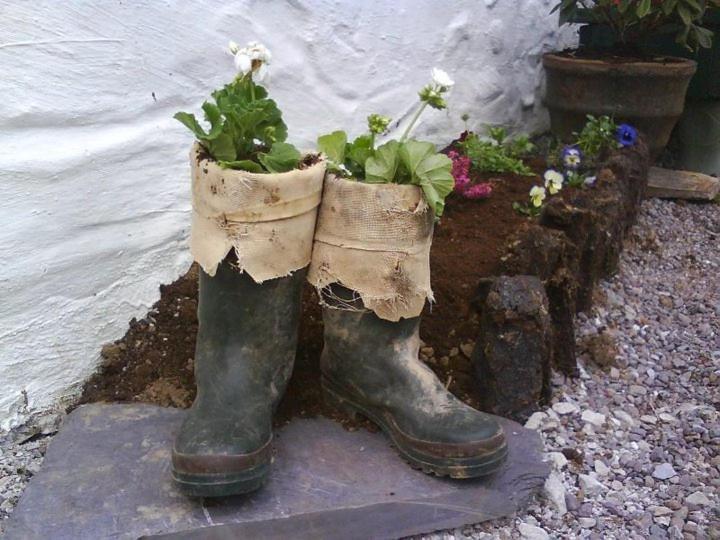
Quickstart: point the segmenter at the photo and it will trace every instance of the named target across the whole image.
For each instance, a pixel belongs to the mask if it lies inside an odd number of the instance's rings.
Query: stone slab
[[[689,171],[673,170],[656,167],[650,167],[646,197],[712,201],[720,192],[720,180],[708,175]]]
[[[216,500],[186,498],[174,487],[170,474],[170,447],[184,411],[140,404],[95,404],[82,406],[69,415],[49,447],[42,469],[34,476],[7,524],[6,540],[55,539],[131,539],[158,536],[181,539],[210,538],[393,538],[470,524],[509,515],[525,505],[531,495],[542,487],[550,468],[542,460],[542,444],[538,434],[508,420],[503,420],[509,439],[509,459],[499,472],[485,479],[466,481],[435,478],[409,468],[394,452],[382,435],[360,430],[349,433],[338,424],[325,418],[296,420],[276,432],[273,471],[267,486],[253,494]]]

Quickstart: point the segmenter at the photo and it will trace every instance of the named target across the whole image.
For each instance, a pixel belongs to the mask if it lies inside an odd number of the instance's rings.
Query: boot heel
[[[358,417],[358,413],[355,408],[346,401],[323,385],[322,392],[323,390],[323,398],[325,405],[351,420],[355,421]]]

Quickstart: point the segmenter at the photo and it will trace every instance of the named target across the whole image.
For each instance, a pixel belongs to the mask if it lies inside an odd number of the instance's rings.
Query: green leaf
[[[343,164],[345,160],[345,152],[347,141],[347,134],[343,131],[333,131],[335,132],[318,137],[317,144],[319,151],[326,155],[330,161],[337,165]]]
[[[362,175],[364,176],[364,165],[368,158],[373,156],[374,152],[373,145],[373,139],[371,135],[361,135],[355,139],[352,143],[347,144],[345,148],[346,159],[353,162],[359,168],[363,171]]]
[[[698,26],[694,26],[695,41],[699,47],[704,48],[711,48],[712,46],[714,32],[706,28],[703,28]]]
[[[678,14],[682,20],[683,24],[687,27],[691,26],[692,20],[692,15],[685,5],[679,5],[677,10]]]
[[[223,168],[230,169],[243,170],[254,173],[263,173],[264,171],[261,165],[257,163],[250,160],[241,160],[237,161],[219,161],[219,165]]]
[[[502,145],[505,141],[507,134],[505,128],[501,126],[488,126],[488,134],[489,138],[499,145]]]
[[[703,8],[697,0],[683,0],[684,2],[685,3],[689,5],[696,13],[697,14],[702,14],[704,10]]]
[[[212,140],[217,138],[223,130],[222,116],[218,107],[211,103],[205,102],[202,106],[206,119],[211,125],[211,129],[205,138],[207,140]]]
[[[452,175],[452,160],[445,155],[437,153],[434,153],[425,157],[418,165],[415,171],[419,183],[423,190],[426,200],[434,212],[437,218],[441,217],[443,213],[445,204],[445,198],[452,192],[454,185],[454,179]]]
[[[400,159],[410,175],[411,179],[417,179],[417,170],[421,162],[427,157],[436,153],[435,147],[432,143],[419,141],[410,139],[403,143],[400,149]]]
[[[377,148],[374,155],[366,160],[365,167],[365,181],[369,183],[390,183],[394,181],[397,172],[400,159],[399,158],[400,143],[393,139]]]
[[[297,165],[301,158],[300,152],[291,144],[283,142],[277,142],[273,144],[269,153],[259,153],[258,158],[261,163],[269,172],[276,173],[280,173],[289,171],[297,167]]]
[[[640,1],[636,8],[636,13],[639,18],[643,18],[643,17],[647,16],[651,9],[652,5],[651,0],[640,0]]]
[[[287,134],[287,127],[282,120],[282,115],[275,102],[267,97],[267,92],[263,87],[255,85],[249,78],[236,80],[211,94],[216,104],[205,102],[202,107],[211,130],[206,132],[193,115],[181,112],[176,114],[175,118],[191,130],[215,160],[229,163],[234,162],[243,163],[247,161],[253,162],[258,150],[272,147],[275,143],[285,141]],[[267,160],[274,168],[286,168],[285,159],[289,161],[289,157],[278,157],[274,155]]]
[[[179,121],[189,129],[193,132],[197,139],[201,140],[205,140],[207,138],[207,134],[204,130],[200,125],[194,115],[190,113],[182,112],[178,112],[172,117]]]
[[[237,153],[231,136],[227,133],[221,133],[215,140],[203,141],[211,156],[218,161],[234,161],[237,157]]]

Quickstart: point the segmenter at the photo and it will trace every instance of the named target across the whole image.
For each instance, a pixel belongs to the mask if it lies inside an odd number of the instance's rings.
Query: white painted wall
[[[367,2],[356,0],[233,1],[92,1],[20,0],[3,4],[0,20],[0,254],[0,430],[10,428],[34,411],[44,409],[71,395],[98,365],[100,345],[123,335],[130,317],[141,317],[158,297],[158,284],[175,279],[190,264],[186,246],[189,208],[187,152],[192,137],[170,117],[178,110],[197,110],[210,91],[233,77],[231,58],[223,52],[227,40],[265,42],[273,52],[271,92],[284,111],[292,141],[308,148],[318,134],[340,127],[359,133],[370,111],[406,118],[433,65],[444,67],[457,81],[448,113],[431,111],[417,133],[442,144],[462,130],[461,114],[471,114],[470,126],[491,122],[536,129],[546,125],[539,98],[541,83],[540,55],[561,41],[549,0],[400,0]],[[567,30],[562,40],[573,40]]]

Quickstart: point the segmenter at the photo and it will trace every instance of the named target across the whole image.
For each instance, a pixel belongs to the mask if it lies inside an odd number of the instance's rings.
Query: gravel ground
[[[57,431],[61,422],[62,415],[58,413],[47,413],[33,418],[26,424],[7,433],[0,433],[0,536],[2,535],[5,521],[12,511],[30,478],[39,470],[48,444],[52,437]]]
[[[581,377],[570,381],[556,375],[552,407],[531,417],[527,425],[542,432],[549,460],[555,465],[542,498],[534,502],[522,516],[422,537],[430,539],[531,539],[560,538],[627,539],[664,538],[680,539],[703,538],[720,539],[720,294],[720,255],[717,250],[720,233],[720,205],[694,205],[651,200],[643,204],[642,213],[623,254],[620,274],[600,287],[596,308],[578,319]],[[0,437],[0,531],[30,476],[39,469],[46,446],[60,421],[57,414],[41,417],[22,429]]]
[[[720,206],[687,204],[652,200],[644,203],[639,221],[627,243],[618,276],[601,285],[595,309],[577,319],[581,377],[570,381],[556,376],[554,397],[551,407],[530,417],[527,426],[541,431],[553,470],[542,496],[523,516],[427,536],[433,539],[528,539],[567,538],[616,539],[720,539],[720,292]]]

